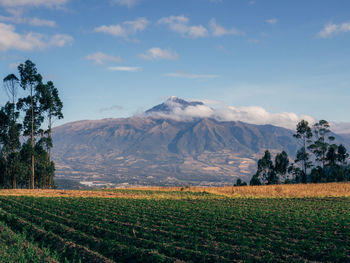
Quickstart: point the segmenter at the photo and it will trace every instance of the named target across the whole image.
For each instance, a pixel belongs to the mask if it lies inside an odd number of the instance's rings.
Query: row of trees
[[[331,135],[330,124],[325,120],[321,120],[310,127],[307,121],[303,120],[297,123],[296,132],[293,136],[297,140],[299,147],[294,162],[290,163],[287,153],[284,151],[276,155],[274,161],[272,160],[271,153],[267,150],[262,158],[258,162],[257,172],[253,176],[250,182],[251,185],[271,184],[284,183],[331,182],[350,181],[350,166],[347,165],[347,160],[349,156],[346,149],[342,144],[338,145],[334,143],[335,137]]]
[[[0,187],[5,188],[50,188],[54,187],[54,180],[53,180],[55,168],[54,164],[51,160],[50,152],[52,147],[52,124],[55,119],[63,119],[62,111],[63,105],[59,97],[58,91],[51,80],[45,84],[42,77],[37,71],[36,65],[32,61],[28,60],[18,66],[19,78],[14,74],[7,75],[3,81],[4,87],[10,100],[0,109]],[[18,93],[20,87],[26,92],[26,97],[18,98]],[[46,123],[48,127],[42,128]]]

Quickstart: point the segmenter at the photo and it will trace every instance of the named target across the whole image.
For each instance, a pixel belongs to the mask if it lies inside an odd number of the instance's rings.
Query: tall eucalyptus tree
[[[19,100],[17,106],[20,109],[24,110],[25,113],[23,125],[24,130],[23,134],[30,137],[30,144],[31,148],[30,159],[30,169],[31,171],[29,181],[29,188],[34,189],[35,185],[35,153],[34,149],[35,145],[35,136],[40,133],[40,127],[44,119],[42,110],[40,106],[38,88],[42,83],[42,77],[37,71],[35,64],[32,61],[28,60],[18,66],[18,70],[20,74],[20,86],[25,90],[29,92],[28,96]]]

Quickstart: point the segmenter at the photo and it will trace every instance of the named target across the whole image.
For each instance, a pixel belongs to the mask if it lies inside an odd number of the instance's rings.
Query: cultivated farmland
[[[121,190],[96,191],[96,196],[102,193],[111,198],[95,197],[57,197],[18,196],[0,195],[0,262],[226,262],[350,262],[350,197],[267,198],[257,197],[234,198],[205,191],[180,191],[134,190]]]

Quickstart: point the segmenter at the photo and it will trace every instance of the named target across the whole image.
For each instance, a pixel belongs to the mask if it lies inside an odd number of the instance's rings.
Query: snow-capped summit
[[[175,96],[171,96],[171,97],[161,104],[155,106],[145,112],[146,114],[159,113],[168,113],[175,112],[173,111],[177,108],[179,108],[182,110],[190,106],[193,106],[204,105],[203,102],[195,101],[188,102],[188,101],[182,99]]]

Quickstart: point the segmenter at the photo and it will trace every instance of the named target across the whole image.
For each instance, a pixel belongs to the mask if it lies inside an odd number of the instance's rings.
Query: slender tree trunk
[[[13,171],[13,189],[17,189],[16,175],[15,171]]]
[[[322,168],[324,171],[325,163],[325,153],[323,150],[322,155]]]
[[[31,86],[31,146],[33,151],[34,149],[34,114],[33,101],[33,97],[32,92],[33,94],[33,89]],[[30,187],[32,189],[34,189],[35,183],[34,184],[35,177],[34,170],[35,158],[33,153],[32,151],[31,162],[31,170]]]
[[[4,179],[4,184],[6,188],[9,187],[10,189],[11,185],[11,180],[8,168],[8,161],[7,154],[5,151],[4,158],[5,164]]]
[[[49,119],[49,126],[48,137],[51,143],[52,137],[52,119],[51,114],[50,112]],[[51,147],[49,146],[47,147],[48,157],[49,161],[51,161]]]
[[[12,125],[16,125],[15,120],[15,98],[13,95],[12,101],[13,105],[12,103]],[[15,169],[12,168],[12,174],[13,178],[12,181],[12,185],[13,189],[16,189],[17,187],[16,177],[16,173]],[[12,153],[16,152],[15,151],[14,140],[16,139],[12,138],[11,137],[12,141]]]
[[[51,144],[52,142],[51,132],[52,122],[51,112],[50,110],[49,121],[49,136],[48,134],[50,142]],[[51,162],[51,145],[47,147],[48,164],[49,166]],[[51,172],[49,175],[49,188],[52,188],[52,182],[53,180]]]
[[[303,140],[304,148],[304,157],[303,155],[304,159],[304,176],[306,177],[307,164],[306,151],[306,139],[304,136],[304,142]]]
[[[16,175],[17,174],[13,173],[13,189],[17,189]]]

